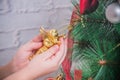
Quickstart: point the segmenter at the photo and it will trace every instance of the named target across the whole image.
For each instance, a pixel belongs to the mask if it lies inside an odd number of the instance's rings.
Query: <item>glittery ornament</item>
[[[111,22],[112,23],[120,23],[120,4],[116,2],[112,3],[111,4],[107,6],[105,13],[107,20]]]
[[[58,31],[54,29],[52,29],[49,31],[45,31],[43,27],[42,29],[41,27],[40,32],[44,38],[43,41],[43,46],[39,49],[38,50],[35,54],[30,56],[29,59],[30,60],[36,55],[40,54],[44,52],[54,45],[56,44],[60,45],[59,37],[60,38],[61,37],[65,37],[62,35],[58,35]]]
[[[49,78],[46,80],[64,80],[63,75],[61,74],[56,77],[54,78]]]

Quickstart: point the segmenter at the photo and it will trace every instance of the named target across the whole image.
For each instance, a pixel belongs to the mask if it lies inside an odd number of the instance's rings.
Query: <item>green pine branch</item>
[[[74,39],[74,43],[72,59],[73,62],[76,62],[76,64],[75,66],[83,71],[82,78],[82,80],[87,80],[91,78],[94,80],[118,80],[118,75],[120,74],[119,69],[120,71],[120,58],[119,60],[120,54],[120,23],[118,24],[113,24],[108,21],[105,16],[105,10],[107,6],[115,0],[99,0],[99,6],[96,11],[90,14],[84,15],[77,14],[80,16],[80,20],[78,20],[77,24],[73,25],[73,28],[72,35]],[[77,8],[78,12],[79,12],[78,6]]]

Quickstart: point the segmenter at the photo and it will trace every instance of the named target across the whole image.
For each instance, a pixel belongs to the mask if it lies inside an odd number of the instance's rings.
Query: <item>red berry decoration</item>
[[[99,3],[98,0],[80,0],[80,7],[79,5],[80,9],[80,14],[83,14],[81,15],[86,14],[87,14],[91,13],[97,9]]]

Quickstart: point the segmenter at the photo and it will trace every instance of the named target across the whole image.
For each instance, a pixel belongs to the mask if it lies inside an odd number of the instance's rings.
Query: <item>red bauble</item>
[[[87,14],[91,13],[96,10],[99,4],[98,0],[80,0],[80,7],[79,5],[80,9],[80,14]]]

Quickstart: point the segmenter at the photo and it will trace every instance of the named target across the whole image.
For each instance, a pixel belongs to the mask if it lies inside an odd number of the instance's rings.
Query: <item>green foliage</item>
[[[120,69],[119,65],[116,63],[119,63],[119,61],[120,60],[115,60],[118,58],[119,59],[119,55],[120,57],[119,52],[120,50],[119,45],[118,47],[115,43],[111,43],[110,41],[95,39],[94,41],[90,42],[86,48],[81,50],[78,50],[81,48],[79,47],[77,52],[77,49],[75,48],[76,50],[74,54],[72,55],[75,56],[75,55],[80,58],[77,58],[77,64],[76,66],[83,71],[82,77],[83,76],[82,80],[89,80],[87,79],[91,77],[95,80],[116,80],[116,73],[119,73],[119,69]],[[106,61],[106,64],[103,65],[98,62],[103,60],[104,61]],[[76,60],[76,57],[73,57],[73,61]]]
[[[118,33],[120,34],[120,22],[119,24],[115,24],[114,26]]]
[[[76,67],[82,70],[83,72],[82,76],[82,80],[87,80],[90,78],[92,78],[94,80],[119,80],[117,76],[120,75],[120,71],[119,73],[120,67],[120,58],[119,60],[120,54],[120,23],[118,24],[113,24],[108,21],[105,16],[105,12],[106,6],[107,6],[112,2],[115,0],[99,0],[99,5],[98,9],[94,12],[90,14],[86,15],[82,15],[78,14],[81,18],[73,27],[74,27],[72,33],[73,38],[76,43],[74,43],[74,52],[72,56],[72,60],[75,62],[76,60]],[[107,62],[105,64],[101,64],[98,62],[102,61],[102,60]],[[79,10],[78,11],[79,13]]]

